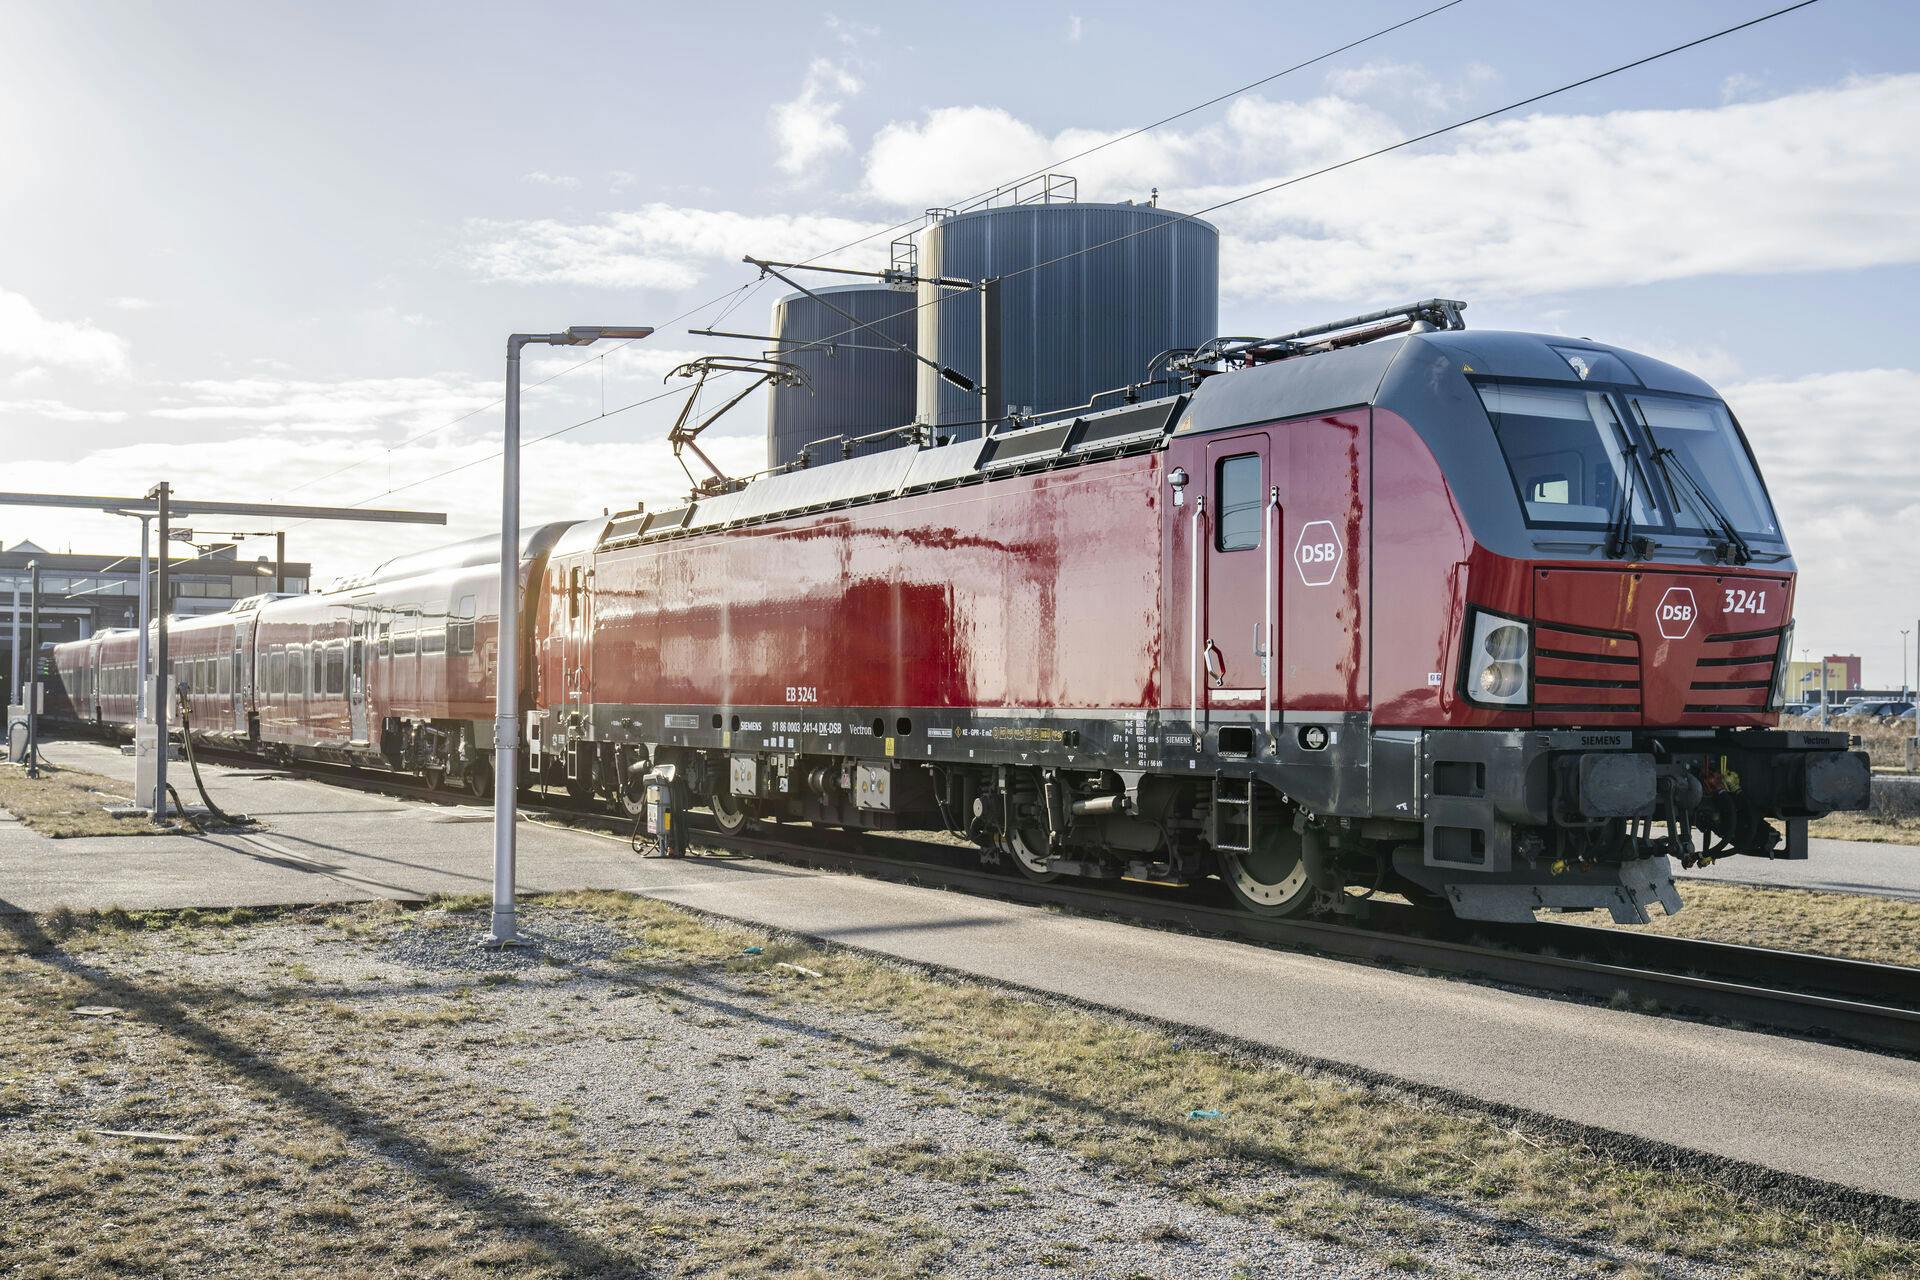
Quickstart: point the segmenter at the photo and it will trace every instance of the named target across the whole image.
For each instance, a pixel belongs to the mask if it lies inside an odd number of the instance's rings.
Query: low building
[[[137,625],[139,556],[56,553],[23,541],[0,550],[0,686],[11,700],[12,651],[16,629],[25,650],[31,605],[28,565],[36,561],[40,570],[39,639],[43,645],[83,638],[103,629]],[[169,613],[176,616],[222,611],[238,598],[275,590],[276,566],[268,557],[241,561],[234,546],[225,546],[195,557],[173,556],[169,562]],[[285,591],[305,592],[312,566],[289,561],[285,566]],[[18,600],[18,628],[13,624]]]
[[[1785,694],[1789,702],[1817,702],[1821,700],[1823,666],[1826,672],[1825,686],[1830,696],[1837,702],[1859,690],[1862,685],[1862,662],[1858,655],[1829,655],[1818,661],[1791,661],[1789,665]]]

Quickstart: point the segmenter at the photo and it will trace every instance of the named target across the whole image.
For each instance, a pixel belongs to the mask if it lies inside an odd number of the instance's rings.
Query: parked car
[[[1842,714],[1850,718],[1869,719],[1883,719],[1910,716],[1914,709],[1914,703],[1889,699],[1870,699],[1851,704],[1844,709]]]

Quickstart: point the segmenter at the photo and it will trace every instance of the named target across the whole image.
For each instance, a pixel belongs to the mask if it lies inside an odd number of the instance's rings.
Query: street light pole
[[[1902,679],[1901,692],[1903,698],[1908,689],[1907,672],[1907,657],[1906,638],[1910,633],[1910,629],[1902,629],[1901,634]]]
[[[150,591],[149,518],[143,514],[140,518],[141,530],[137,615],[138,634],[136,648],[136,697],[135,720],[140,723],[146,720],[149,701],[147,688],[149,649],[148,631],[150,623]]]
[[[522,347],[531,344],[583,347],[603,338],[638,340],[651,335],[652,327],[574,327],[557,334],[512,334],[508,338],[504,419],[501,527],[494,734],[494,877],[489,931],[484,940],[487,945],[500,947],[518,945],[515,902],[517,839],[517,796],[520,719],[518,706],[519,678],[518,643],[527,630],[520,626],[520,545],[519,524],[520,383]]]
[[[37,559],[28,563],[31,595],[28,645],[30,649],[26,705],[27,709],[27,777],[39,778],[38,746],[37,731],[42,682],[40,678],[38,651],[38,621],[40,597],[40,574]]]
[[[23,700],[21,678],[21,650],[20,625],[22,602],[20,578],[13,579],[12,589],[11,640],[9,698],[15,700]]]
[[[152,721],[156,727],[155,762],[155,783],[152,810],[155,822],[165,819],[168,804],[167,783],[169,699],[169,651],[168,638],[170,531],[170,484],[161,481],[148,495],[156,500],[158,558],[155,579],[155,599],[156,637],[153,653],[153,682],[150,697]]]

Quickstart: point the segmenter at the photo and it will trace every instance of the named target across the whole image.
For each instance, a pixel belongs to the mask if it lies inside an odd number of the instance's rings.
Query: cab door
[[[1265,714],[1278,703],[1275,637],[1279,631],[1278,550],[1275,545],[1280,519],[1276,478],[1271,474],[1268,436],[1261,431],[1208,442],[1205,493],[1211,519],[1204,520],[1202,662],[1205,707],[1210,722],[1234,719],[1228,712]]]

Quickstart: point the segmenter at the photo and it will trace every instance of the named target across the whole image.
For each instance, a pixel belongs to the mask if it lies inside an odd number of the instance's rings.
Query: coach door
[[[591,571],[580,565],[572,565],[566,570],[567,606],[567,624],[564,630],[562,653],[567,706],[570,712],[580,713],[586,700],[586,691],[589,683],[587,670],[589,645],[587,640],[591,627]]]
[[[1204,713],[1211,725],[1251,725],[1277,702],[1277,665],[1273,659],[1273,640],[1278,631],[1277,529],[1279,512],[1275,478],[1270,474],[1267,436],[1263,432],[1208,443],[1207,510],[1201,523],[1204,542],[1198,549],[1205,563],[1201,662]]]
[[[230,690],[229,709],[231,730],[237,736],[245,737],[247,729],[246,712],[250,674],[247,668],[243,629],[239,624],[232,628],[232,650],[229,656],[229,673],[221,683],[222,688]]]
[[[374,609],[366,606],[353,606],[347,652],[347,696],[349,707],[351,742],[357,745],[368,742],[367,679],[367,654],[373,626]]]

